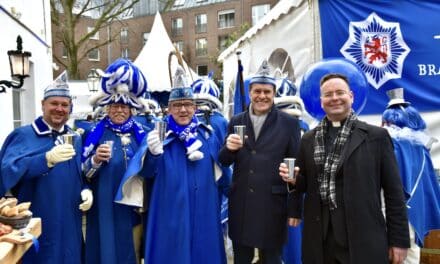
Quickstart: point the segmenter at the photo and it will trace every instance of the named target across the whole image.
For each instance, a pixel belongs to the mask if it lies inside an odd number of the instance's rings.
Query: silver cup
[[[163,142],[165,138],[167,126],[167,122],[163,121],[156,121],[155,124],[155,130],[159,131],[158,132],[160,141]]]
[[[104,144],[108,145],[110,149],[110,159],[112,156],[114,141],[112,140],[107,140],[103,142],[105,143]]]
[[[73,134],[66,134],[62,135],[62,136],[64,144],[69,144],[73,146],[73,140],[75,135]]]
[[[288,170],[288,178],[292,180],[293,179],[295,178],[294,170],[295,164],[295,158],[284,158],[284,162],[287,166]]]
[[[235,125],[234,128],[234,133],[239,135],[242,141],[243,143],[245,139],[246,130],[246,126],[244,125]]]

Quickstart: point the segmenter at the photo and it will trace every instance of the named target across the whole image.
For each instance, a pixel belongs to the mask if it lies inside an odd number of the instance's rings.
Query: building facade
[[[161,15],[170,39],[182,53],[189,66],[202,76],[207,75],[209,71],[214,71],[214,75],[217,79],[221,79],[221,70],[216,60],[219,53],[227,47],[225,45],[229,36],[235,32],[239,32],[243,25],[250,27],[265,15],[278,1],[274,0],[175,0],[166,12],[161,11]],[[120,57],[124,57],[134,61],[148,38],[154,19],[154,12],[166,7],[157,0],[141,0],[134,8],[132,18],[117,21],[100,30],[98,34],[89,39],[89,45],[107,40],[111,38],[112,42],[88,53],[86,58],[80,62],[80,78],[85,79],[92,68],[105,69],[109,63]],[[53,26],[53,55],[66,59],[65,49],[61,43],[57,41],[57,28]],[[86,33],[94,24],[94,19],[84,17],[75,33],[80,36]],[[60,74],[64,69],[60,64],[58,69],[54,70],[54,76]]]
[[[43,97],[43,90],[53,81],[51,42],[52,44],[50,22],[50,0],[37,1],[15,0],[0,0],[0,23],[2,27],[2,40],[0,44],[0,80],[12,81],[10,66],[7,52],[11,50],[17,50],[17,36],[21,37],[23,50],[31,53],[29,68],[29,77],[25,78],[23,85],[20,89],[5,88],[4,92],[0,94],[0,108],[2,125],[0,127],[0,146],[2,145],[6,137],[13,129],[23,125],[30,124],[37,116],[41,114],[41,101]]]

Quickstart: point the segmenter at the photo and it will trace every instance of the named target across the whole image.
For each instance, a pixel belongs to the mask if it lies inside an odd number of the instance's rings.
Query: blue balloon
[[[300,96],[303,100],[307,112],[317,120],[321,120],[325,115],[325,113],[321,107],[320,96],[320,81],[323,76],[330,73],[337,73],[345,75],[348,78],[350,87],[354,95],[354,101],[352,107],[356,113],[360,113],[366,104],[369,84],[364,73],[355,63],[343,58],[330,58],[328,59],[324,59],[310,66],[302,78],[300,86]]]

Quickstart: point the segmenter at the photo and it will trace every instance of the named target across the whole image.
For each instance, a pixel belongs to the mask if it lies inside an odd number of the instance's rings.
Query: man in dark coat
[[[287,157],[296,157],[300,136],[300,129],[298,120],[280,111],[274,106],[275,84],[275,79],[270,76],[270,69],[265,61],[257,74],[250,81],[250,92],[251,103],[248,110],[235,116],[230,120],[226,142],[219,154],[219,161],[224,165],[233,165],[233,181],[229,196],[229,235],[233,243],[234,259],[234,264],[251,263],[254,256],[254,249],[258,248],[261,263],[281,263],[281,251],[287,236],[287,186],[278,175],[278,165]],[[235,125],[246,125],[246,137],[242,140],[234,131]]]
[[[359,121],[352,109],[353,95],[346,76],[338,74],[328,74],[321,79],[321,103],[326,115],[316,128],[306,133],[302,138],[297,163],[297,179],[291,181],[287,180],[287,167],[280,163],[280,175],[286,181],[296,184],[292,204],[294,218],[288,220],[290,225],[298,225],[301,217],[303,202],[300,195],[305,193],[304,205],[303,256],[303,263],[354,263],[359,264],[384,263],[403,263],[409,246],[408,222],[401,182],[391,140],[385,129]],[[386,212],[386,219],[381,211],[381,190],[383,190]]]

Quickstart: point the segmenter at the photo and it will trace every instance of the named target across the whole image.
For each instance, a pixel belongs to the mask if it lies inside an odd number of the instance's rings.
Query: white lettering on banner
[[[424,76],[426,75],[430,76],[435,75],[440,75],[440,66],[436,66],[435,64],[418,64],[419,72],[419,76]]]

